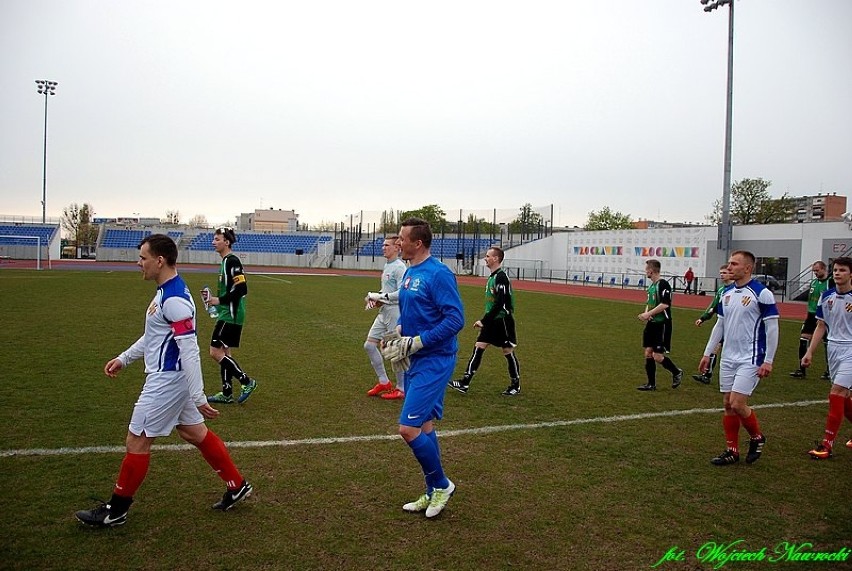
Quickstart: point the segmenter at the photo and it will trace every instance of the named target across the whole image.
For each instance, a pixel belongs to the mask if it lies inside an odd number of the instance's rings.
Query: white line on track
[[[548,428],[600,423],[610,423],[698,414],[718,414],[724,410],[720,408],[704,408],[600,417],[522,424],[503,425],[464,429],[444,430],[440,431],[440,437],[489,434],[499,432]],[[394,434],[315,438],[295,440],[251,441],[227,442],[229,448],[257,448],[317,445],[390,440],[399,440],[399,436]],[[11,450],[0,450],[0,458],[19,456],[59,456],[112,453],[125,453],[125,446],[92,446],[74,448],[68,447],[47,449],[42,448]],[[802,407],[827,404],[827,400],[814,400],[753,405],[752,408],[759,409]],[[187,444],[153,445],[153,450],[168,451],[194,450],[194,446]]]

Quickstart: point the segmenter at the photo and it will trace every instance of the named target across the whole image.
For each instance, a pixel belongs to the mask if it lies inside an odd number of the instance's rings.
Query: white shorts
[[[832,383],[843,387],[847,389],[852,389],[852,345],[846,344],[839,344],[828,342],[828,354],[829,370],[832,381]]]
[[[393,332],[398,324],[400,313],[399,305],[382,305],[368,333],[368,339],[378,340],[382,340],[385,334]]]
[[[166,372],[149,374],[133,410],[128,430],[136,436],[144,434],[149,437],[168,436],[177,425],[188,426],[204,423],[204,418],[190,398],[188,385],[181,372]]]
[[[759,366],[749,363],[731,363],[723,359],[720,365],[720,374],[719,378],[720,386],[720,392],[725,393],[734,392],[750,396],[757,386],[760,380],[757,374]]]

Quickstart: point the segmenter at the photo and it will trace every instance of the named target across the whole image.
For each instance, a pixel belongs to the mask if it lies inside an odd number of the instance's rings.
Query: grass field
[[[684,551],[684,560],[663,563],[657,569],[711,569],[714,565],[698,558],[704,544],[745,540],[737,549],[768,550],[766,561],[727,563],[726,569],[766,569],[775,545],[813,543],[812,551],[852,549],[852,451],[840,447],[832,461],[814,462],[805,453],[823,431],[828,383],[814,379],[799,381],[786,375],[795,365],[799,323],[783,321],[775,375],[762,382],[754,398],[760,420],[769,441],[761,461],[717,469],[707,461],[723,449],[719,390],[687,380],[673,391],[663,371],[655,394],[635,391],[644,380],[638,305],[526,292],[517,292],[523,394],[513,399],[500,396],[507,383],[504,359],[493,349],[487,352],[469,395],[448,391],[440,431],[445,468],[459,489],[443,514],[434,520],[404,513],[400,506],[421,494],[422,476],[408,448],[395,434],[400,403],[365,397],[375,378],[361,346],[374,314],[363,311],[363,295],[379,284],[376,277],[250,276],[249,320],[236,358],[261,384],[245,406],[221,406],[222,416],[209,425],[234,446],[232,456],[257,490],[250,500],[225,514],[209,509],[224,489],[196,450],[157,449],[126,526],[109,530],[86,530],[73,519],[74,511],[92,506],[90,495],[108,499],[120,463],[129,415],[144,377],[138,362],[113,380],[102,375],[103,364],[142,334],[143,313],[154,289],[135,272],[0,271],[6,327],[2,363],[6,392],[0,404],[1,569],[548,569],[650,569],[672,546]],[[673,360],[692,374],[710,330],[691,325],[699,312],[676,308]],[[481,287],[462,286],[468,324],[460,337],[460,372],[476,337],[471,325],[482,311]],[[207,392],[219,391],[217,369],[205,353],[213,323],[201,312],[199,326]],[[844,563],[784,562],[791,569],[852,569],[852,556]],[[193,291],[213,281],[213,274],[184,273]],[[843,424],[842,440],[852,437],[852,425]],[[7,453],[45,448],[50,454]],[[178,445],[177,436],[159,442]]]

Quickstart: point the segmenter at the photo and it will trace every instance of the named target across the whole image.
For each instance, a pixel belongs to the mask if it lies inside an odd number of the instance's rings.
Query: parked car
[[[757,274],[752,276],[755,280],[764,285],[768,289],[774,293],[783,289],[783,285],[778,279],[773,276],[765,274]]]

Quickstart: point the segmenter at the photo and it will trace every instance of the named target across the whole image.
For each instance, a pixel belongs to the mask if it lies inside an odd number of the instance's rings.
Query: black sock
[[[680,369],[666,356],[661,363],[664,368],[673,374],[676,374],[680,372]]]
[[[475,347],[466,368],[464,375],[465,380],[469,383],[475,374],[481,362],[482,357],[486,349]]]
[[[233,391],[232,386],[232,374],[230,370],[224,362],[220,362],[220,376],[222,383],[222,392],[224,395],[229,397],[232,396]]]
[[[114,493],[113,493],[109,503],[110,509],[110,514],[116,516],[126,513],[133,502],[133,497],[120,496]]]
[[[649,385],[655,385],[656,363],[653,358],[646,358],[645,363],[645,369],[647,376]]]
[[[248,384],[249,380],[248,376],[231,356],[225,356],[220,362],[220,366],[227,367],[232,377],[236,377],[242,385]]]
[[[825,368],[826,373],[829,373],[830,369],[829,370],[828,351],[828,343],[826,338],[824,338],[822,342],[824,347],[825,358],[826,364],[826,370]]]
[[[805,338],[800,338],[799,351],[799,369],[804,371],[804,369],[801,365],[801,359],[803,358],[807,351],[809,343],[809,340]]]
[[[512,385],[519,386],[519,371],[520,367],[517,358],[513,352],[505,355],[507,361],[508,367],[508,372]]]
[[[709,378],[710,377],[712,377],[712,373],[715,367],[718,357],[717,353],[713,353],[710,357],[710,362],[709,367],[707,371],[704,375]]]

